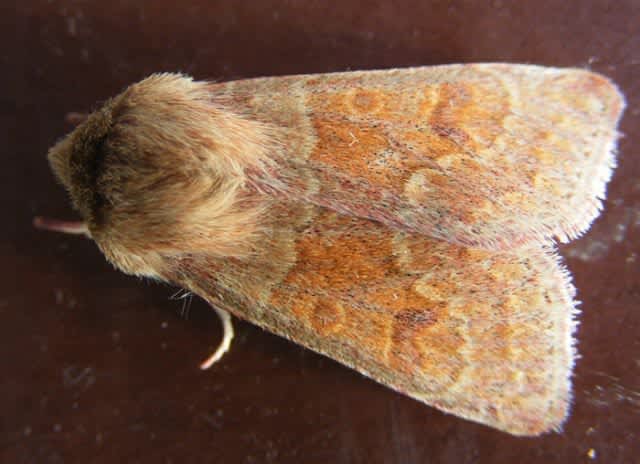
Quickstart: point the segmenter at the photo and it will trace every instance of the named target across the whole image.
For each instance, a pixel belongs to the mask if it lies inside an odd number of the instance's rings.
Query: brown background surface
[[[114,462],[445,463],[578,463],[585,462],[628,463],[638,459],[640,423],[640,123],[640,8],[638,0],[584,1],[336,1],[100,1],[26,1],[18,7],[0,6],[0,145],[5,166],[0,172],[0,206],[4,219],[0,234],[1,271],[0,296],[0,463]],[[67,111],[85,110],[151,72],[180,70],[202,78],[220,79],[475,61],[503,61],[592,68],[613,78],[627,95],[629,105],[622,124],[619,165],[610,187],[605,213],[584,238],[562,249],[583,303],[578,339],[581,356],[575,372],[575,406],[563,433],[523,440],[439,412],[385,388],[329,360],[240,321],[235,324],[237,336],[230,353],[219,365],[204,374],[196,367],[217,343],[221,331],[215,313],[195,298],[183,318],[181,300],[169,299],[176,289],[127,277],[113,270],[88,240],[35,231],[30,225],[33,214],[73,218],[64,192],[50,174],[44,155],[52,143],[69,129],[62,119]]]

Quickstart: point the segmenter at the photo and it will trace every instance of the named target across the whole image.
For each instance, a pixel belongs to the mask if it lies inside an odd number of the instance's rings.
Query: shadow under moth
[[[215,363],[229,347],[233,334],[229,313],[338,361],[391,388],[441,410],[517,435],[534,435],[561,428],[570,408],[576,307],[570,276],[555,251],[554,241],[566,242],[584,232],[600,211],[615,160],[616,128],[624,106],[624,98],[608,79],[584,70],[509,64],[470,64],[252,79],[221,83],[199,82],[180,74],[155,74],[131,86],[89,116],[50,150],[48,157],[57,178],[63,183],[83,221],[72,223],[36,218],[36,224],[47,229],[82,233],[93,239],[109,261],[125,273],[166,281],[185,288],[205,299],[222,316],[224,340],[203,368]]]

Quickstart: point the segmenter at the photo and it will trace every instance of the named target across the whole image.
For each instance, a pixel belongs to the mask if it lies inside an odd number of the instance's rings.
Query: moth
[[[577,309],[570,277],[553,246],[581,235],[600,212],[615,161],[617,126],[625,100],[612,82],[591,71],[511,64],[468,64],[250,79],[219,83],[195,81],[181,74],[154,74],[109,100],[51,148],[48,157],[54,173],[68,191],[82,222],[70,223],[37,218],[36,224],[43,228],[82,233],[94,240],[109,261],[125,273],[169,282],[201,296],[219,313],[225,328],[223,341],[203,368],[220,359],[233,338],[230,313],[327,356],[395,390],[441,410],[516,435],[536,435],[561,428],[569,412]]]

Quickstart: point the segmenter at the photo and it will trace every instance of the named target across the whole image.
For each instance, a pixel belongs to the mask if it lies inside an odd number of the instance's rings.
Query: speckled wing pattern
[[[259,192],[277,192],[268,199],[260,243],[251,259],[217,258],[202,253],[172,257],[166,279],[184,285],[214,305],[341,362],[382,383],[437,408],[518,435],[533,435],[562,427],[570,402],[570,379],[573,362],[574,290],[550,243],[554,237],[565,241],[584,231],[598,212],[613,165],[617,122],[623,107],[622,97],[608,80],[591,72],[529,66],[488,64],[269,78],[210,85],[216,100],[228,102],[244,117],[261,122],[273,135],[275,168],[256,182]]]
[[[601,75],[582,70],[506,64],[473,64],[243,80],[214,86],[214,92],[231,96],[247,116],[273,126],[282,144],[280,176],[296,179],[306,170],[311,180],[301,196],[315,203],[458,243],[495,249],[507,249],[521,243],[557,238],[565,242],[585,231],[599,211],[615,160],[616,127],[625,102],[613,84]]]
[[[192,290],[214,305],[339,361],[388,386],[438,408],[516,434],[535,434],[561,426],[570,402],[570,375],[574,355],[572,336],[574,323],[573,290],[566,272],[551,251],[535,246],[516,253],[492,252],[398,231],[386,225],[319,207],[282,209],[275,223],[278,230],[265,250],[248,262],[226,259],[215,259],[204,255],[184,256],[171,267],[176,272],[168,278]]]

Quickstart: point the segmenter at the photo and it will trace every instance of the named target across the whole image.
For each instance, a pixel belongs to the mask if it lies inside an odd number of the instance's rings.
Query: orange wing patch
[[[425,312],[433,305],[413,288],[417,276],[400,274],[394,264],[392,245],[393,235],[384,227],[323,209],[296,244],[297,261],[283,281],[272,293],[270,304],[279,308],[287,308],[311,328],[324,335],[340,337],[346,344],[356,338],[367,344],[371,357],[380,363],[388,363],[394,329],[402,323],[402,317],[396,318],[396,314],[402,313]],[[434,324],[439,316],[435,308],[428,317]]]
[[[327,199],[353,182],[361,194],[370,185],[369,197],[388,202],[391,211],[409,221],[420,209],[438,210],[453,222],[458,221],[467,227],[478,223],[500,199],[486,188],[495,180],[495,173],[487,171],[483,156],[493,156],[492,152],[483,153],[482,148],[491,144],[499,134],[509,109],[509,102],[506,90],[499,91],[470,81],[430,83],[417,74],[407,78],[402,87],[387,86],[384,81],[368,85],[365,89],[351,77],[307,85],[306,107],[315,133],[316,144],[308,160],[330,170],[325,175],[319,196]],[[473,192],[464,180],[471,173],[477,177],[487,176],[483,182],[475,182]],[[384,221],[386,210],[368,217]],[[509,193],[509,188],[497,191]],[[425,217],[426,222],[435,219]]]
[[[551,405],[564,412],[568,398],[567,378],[570,362],[569,341],[552,339],[558,324],[567,326],[571,319],[571,296],[566,293],[569,286],[549,285],[549,281],[563,278],[558,266],[540,249],[523,250],[518,254],[500,254],[470,249],[423,237],[396,232],[379,224],[321,209],[296,242],[296,261],[280,284],[273,286],[269,304],[303,324],[311,335],[311,347],[322,352],[325,346],[340,346],[338,353],[351,353],[342,361],[381,381],[418,398],[444,401],[461,401],[465,391],[475,390],[484,409],[482,413],[498,422],[509,401],[516,401],[526,390],[530,396],[523,408],[530,411],[527,420],[536,421],[551,414],[547,400],[560,392],[561,406]],[[542,369],[558,358],[567,362],[556,370]]]

